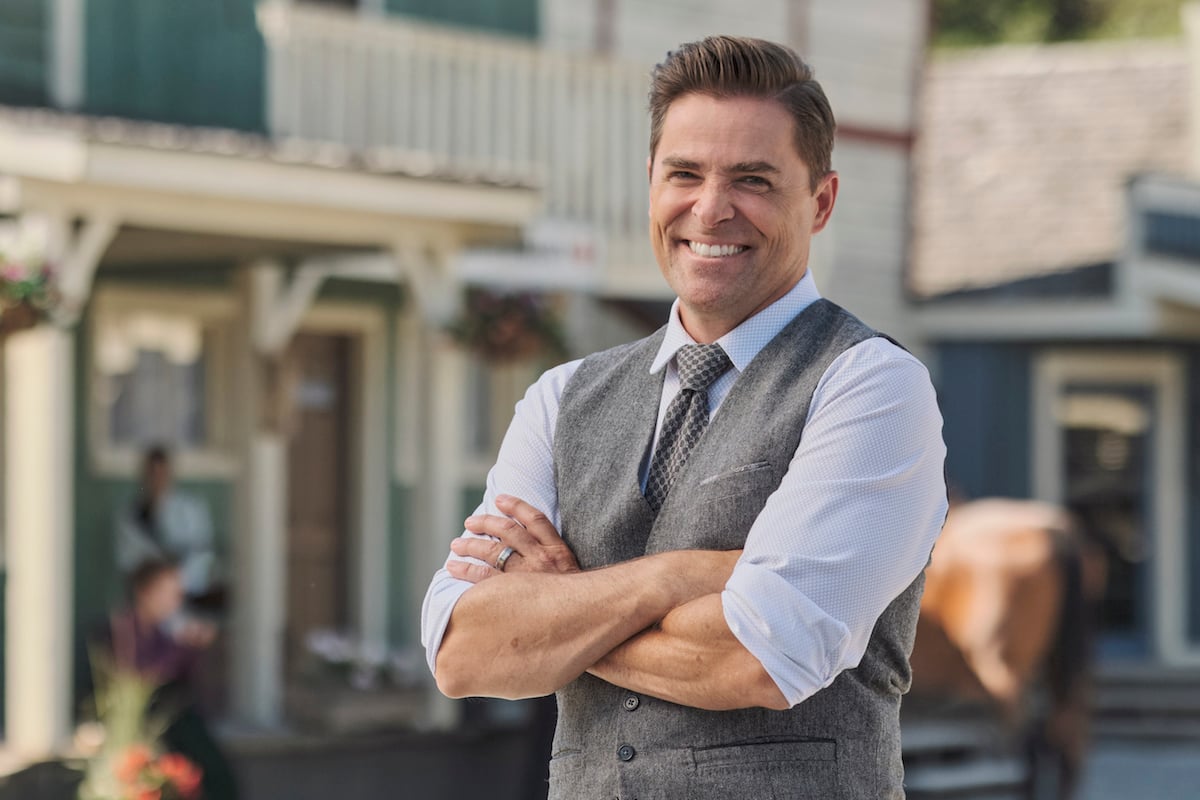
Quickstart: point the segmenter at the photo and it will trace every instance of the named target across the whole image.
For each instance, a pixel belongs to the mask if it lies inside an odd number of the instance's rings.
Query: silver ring
[[[503,572],[507,562],[514,553],[514,548],[507,546],[501,551],[494,565],[496,570]]]

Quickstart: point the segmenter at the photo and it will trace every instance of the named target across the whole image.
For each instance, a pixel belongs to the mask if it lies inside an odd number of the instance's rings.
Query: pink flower
[[[137,782],[143,770],[153,762],[153,754],[148,746],[141,744],[135,744],[126,749],[114,765],[114,774],[121,783],[130,784]]]

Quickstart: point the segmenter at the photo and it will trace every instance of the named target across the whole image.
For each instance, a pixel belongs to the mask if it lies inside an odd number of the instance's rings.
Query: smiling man
[[[826,227],[838,194],[838,175],[830,168],[835,122],[824,93],[801,58],[785,47],[760,40],[714,37],[674,50],[653,74],[650,102],[650,234],[659,267],[678,298],[663,329],[643,340],[555,368],[542,377],[519,404],[479,508],[429,588],[422,616],[423,640],[440,689],[452,696],[528,697],[558,692],[559,719],[550,771],[550,796],[558,799],[700,800],[754,797],[860,800],[904,797],[898,711],[910,679],[909,662],[925,565],[946,513],[941,420],[927,372],[910,354],[819,294],[808,269],[811,238]]]

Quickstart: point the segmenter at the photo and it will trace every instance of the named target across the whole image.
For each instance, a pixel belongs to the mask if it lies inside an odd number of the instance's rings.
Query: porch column
[[[74,542],[73,382],[74,348],[72,332],[45,324],[9,337],[4,361],[5,527],[7,537],[6,642],[6,740],[11,749],[30,758],[46,757],[69,740],[72,717]]]
[[[242,410],[240,432],[242,472],[237,489],[237,528],[233,544],[233,568],[234,580],[232,648],[234,708],[240,719],[265,727],[277,726],[282,720],[283,653],[286,595],[286,440],[278,417],[279,363],[261,354],[256,345],[256,327],[263,318],[265,304],[278,295],[279,272],[270,265],[255,265],[246,272],[243,296],[249,310],[239,348],[239,406]]]
[[[417,530],[410,543],[410,609],[419,610],[433,574],[444,564],[452,538],[462,532],[463,405],[465,394],[465,355],[443,330],[457,307],[459,286],[451,277],[450,253],[445,250],[417,251],[400,247],[400,255],[420,307],[420,333],[418,456],[421,467],[418,473]],[[458,720],[460,705],[431,687],[427,711],[429,725],[440,728],[452,728]]]

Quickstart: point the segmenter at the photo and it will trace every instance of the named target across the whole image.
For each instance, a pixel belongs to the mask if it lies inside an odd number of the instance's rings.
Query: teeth
[[[703,257],[721,257],[735,255],[740,253],[748,248],[736,245],[711,245],[689,241],[688,244],[692,252]]]

